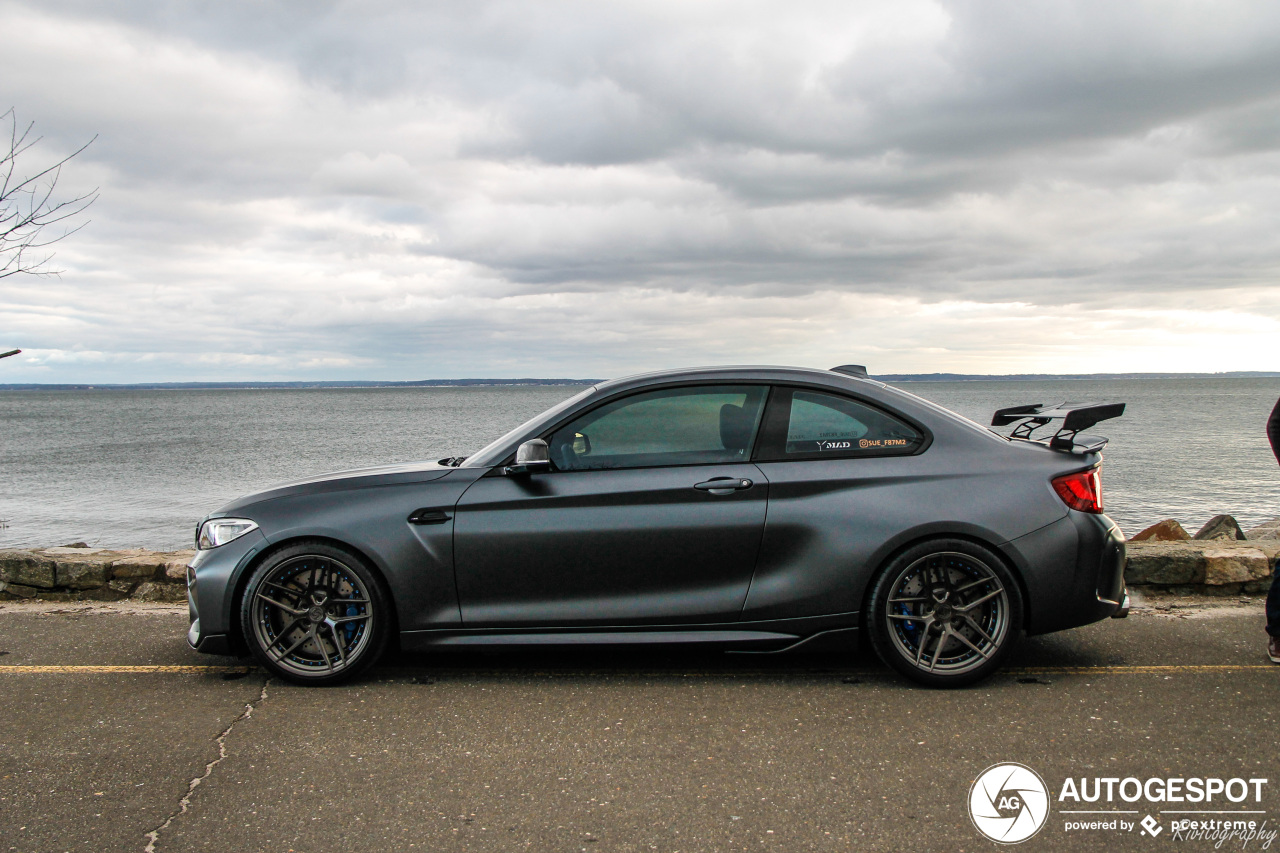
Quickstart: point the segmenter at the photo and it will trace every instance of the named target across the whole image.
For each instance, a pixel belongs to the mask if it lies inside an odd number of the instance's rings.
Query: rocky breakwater
[[[58,601],[112,601],[124,599],[154,602],[180,602],[186,600],[185,573],[194,551],[158,552],[138,549],[112,550],[93,548],[78,543],[72,546],[30,550],[0,550],[0,600],[30,599]]]
[[[1130,587],[1147,587],[1182,594],[1232,595],[1265,593],[1270,585],[1280,551],[1280,519],[1274,519],[1247,531],[1242,530],[1232,515],[1220,515],[1212,518],[1192,536],[1175,519],[1166,519],[1142,531],[1129,540],[1125,577]]]

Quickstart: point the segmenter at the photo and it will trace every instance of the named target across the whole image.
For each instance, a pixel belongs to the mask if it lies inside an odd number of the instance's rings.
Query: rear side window
[[[903,420],[883,410],[847,397],[799,388],[776,388],[772,400],[760,458],[779,459],[836,458],[911,454],[920,449],[926,441],[923,433]]]
[[[741,462],[749,459],[760,420],[767,388],[763,386],[706,386],[674,388],[637,394],[605,404],[553,433],[548,441],[552,462],[561,471]]]

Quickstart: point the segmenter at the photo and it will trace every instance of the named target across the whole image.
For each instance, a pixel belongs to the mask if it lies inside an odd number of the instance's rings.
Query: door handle
[[[753,484],[752,479],[721,477],[693,485],[695,489],[717,495],[724,495],[736,491],[749,489]]]

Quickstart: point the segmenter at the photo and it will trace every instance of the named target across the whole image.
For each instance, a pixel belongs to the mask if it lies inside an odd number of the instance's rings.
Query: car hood
[[[273,485],[266,489],[237,498],[210,515],[210,517],[227,516],[254,504],[284,497],[415,482],[426,482],[442,478],[456,469],[436,462],[413,462],[369,467],[329,473]]]

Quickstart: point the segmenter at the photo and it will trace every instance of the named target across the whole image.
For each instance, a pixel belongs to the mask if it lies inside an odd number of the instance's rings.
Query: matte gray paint
[[[1038,633],[1105,619],[1116,607],[1101,600],[1122,586],[1123,541],[1108,518],[1069,511],[1049,485],[1052,477],[1093,467],[1098,455],[1075,456],[1001,438],[929,402],[871,380],[811,369],[744,367],[667,372],[606,382],[571,406],[541,415],[456,470],[433,463],[391,466],[299,481],[238,499],[213,514],[249,517],[261,530],[196,557],[201,634],[235,635],[234,596],[251,565],[277,545],[318,536],[345,544],[370,560],[388,582],[404,639],[423,645],[457,636],[543,635],[546,642],[602,642],[616,626],[618,641],[637,630],[669,631],[672,641],[692,630],[774,632],[798,637],[857,625],[866,589],[875,573],[894,553],[923,538],[959,535],[983,542],[1005,556],[1026,591],[1028,628]],[[521,442],[538,437],[617,395],[661,386],[728,382],[798,385],[845,394],[896,412],[925,429],[931,441],[916,455],[603,471],[548,472],[513,478],[501,472]],[[692,486],[713,476],[747,477],[755,484],[745,491],[715,496]],[[428,507],[451,516],[437,525],[410,524],[409,514]]]
[[[662,468],[576,471],[526,477],[484,477],[469,488],[456,508],[455,540],[458,589],[465,626],[670,624],[738,620],[750,584],[764,528],[769,486],[759,468],[749,463]],[[714,495],[693,487],[716,476],[752,480],[750,489]]]

